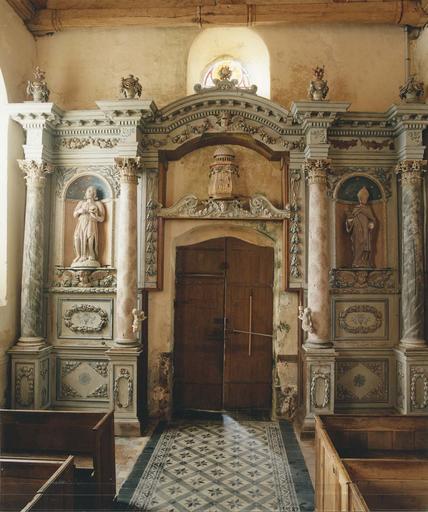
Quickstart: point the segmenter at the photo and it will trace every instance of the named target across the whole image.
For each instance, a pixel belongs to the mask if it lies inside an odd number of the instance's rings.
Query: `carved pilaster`
[[[423,202],[422,183],[424,168],[426,161],[422,160],[403,160],[397,165],[396,172],[401,176],[402,228],[402,298],[401,302],[402,312],[402,335],[401,342],[403,347],[410,348],[425,347],[425,306],[424,301],[425,297],[424,284],[424,257]]]
[[[37,162],[33,160],[18,160],[19,165],[24,173],[27,186],[26,195],[26,204],[24,238],[23,263],[21,301],[21,335],[18,344],[29,347],[44,346],[44,341],[42,335],[42,323],[43,313],[42,308],[44,241],[44,205],[46,177],[53,170],[44,162]]]

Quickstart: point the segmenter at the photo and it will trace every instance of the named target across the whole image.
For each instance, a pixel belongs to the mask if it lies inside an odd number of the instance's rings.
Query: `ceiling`
[[[195,26],[244,25],[249,26],[280,23],[374,23],[408,25],[421,27],[428,23],[428,0],[6,0],[24,21],[31,32],[36,35],[44,35],[67,29],[94,27],[104,28],[126,26]]]

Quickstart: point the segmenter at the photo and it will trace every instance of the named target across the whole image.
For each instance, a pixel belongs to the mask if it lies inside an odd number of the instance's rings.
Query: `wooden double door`
[[[177,249],[176,261],[175,341],[174,350],[174,406],[176,410],[191,409],[211,410],[260,409],[270,410],[272,387],[272,359],[273,279],[274,257],[272,248],[256,246],[234,238],[220,238]]]

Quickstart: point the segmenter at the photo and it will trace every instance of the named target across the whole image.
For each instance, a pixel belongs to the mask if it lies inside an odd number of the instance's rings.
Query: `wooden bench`
[[[10,456],[18,455],[44,459],[63,457],[69,455],[73,455],[76,468],[76,493],[85,495],[87,500],[92,497],[94,508],[106,509],[110,507],[116,492],[115,464],[114,425],[113,412],[106,413],[58,411],[0,410],[0,454]]]
[[[64,461],[48,460],[39,460],[23,458],[0,458],[0,511],[17,511],[21,510],[26,512],[35,511],[69,511],[74,510],[73,488],[74,472],[74,464],[73,457],[69,456]]]
[[[321,512],[357,512],[376,510],[428,510],[428,479],[428,416],[363,416],[335,415],[316,417],[316,511]]]

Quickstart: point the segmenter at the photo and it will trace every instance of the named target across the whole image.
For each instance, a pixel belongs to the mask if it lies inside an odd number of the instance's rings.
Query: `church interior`
[[[176,512],[351,512],[428,510],[428,356],[427,321],[428,4],[427,0],[31,0],[0,0],[0,511],[101,510]]]

